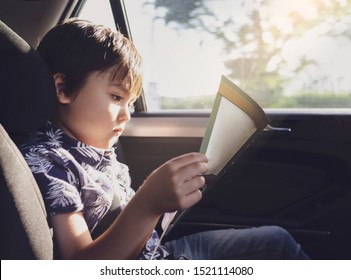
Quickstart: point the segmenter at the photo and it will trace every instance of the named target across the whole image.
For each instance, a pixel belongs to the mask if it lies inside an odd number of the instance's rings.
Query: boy
[[[204,183],[203,175],[207,170],[207,160],[205,156],[197,153],[192,153],[180,156],[165,163],[150,175],[136,193],[131,189],[128,167],[118,161],[113,146],[117,141],[130,117],[129,109],[140,94],[142,80],[141,59],[132,42],[119,33],[83,20],[71,19],[48,32],[39,45],[37,50],[50,67],[55,82],[58,105],[52,119],[43,130],[36,133],[30,141],[20,148],[39,185],[46,205],[60,258],[69,259],[149,259],[152,255],[159,238],[154,229],[160,217],[165,213],[189,207],[201,199],[200,189]],[[285,230],[275,227],[262,227],[257,229],[239,230],[228,230],[198,233],[160,246],[154,255],[155,259],[179,258],[202,259],[238,258],[245,259],[306,258],[300,247]],[[104,227],[104,218],[114,212],[116,216],[113,222]]]

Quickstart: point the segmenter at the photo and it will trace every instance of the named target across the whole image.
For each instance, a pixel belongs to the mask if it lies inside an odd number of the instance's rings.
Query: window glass
[[[351,53],[351,1],[343,0],[175,0],[134,0],[124,2],[134,42],[144,59],[144,91],[149,110],[186,109],[206,109],[211,107],[222,74],[226,75],[238,84],[264,108],[351,108],[351,73],[349,69]]]
[[[88,20],[96,24],[99,24],[110,27],[111,29],[116,30],[115,24],[110,4],[109,0],[86,0],[80,12],[79,16],[80,18]]]

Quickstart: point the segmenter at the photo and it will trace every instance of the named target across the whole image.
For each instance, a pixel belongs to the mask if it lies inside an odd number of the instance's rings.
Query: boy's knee
[[[281,246],[285,246],[289,244],[290,243],[295,243],[294,239],[292,237],[288,231],[278,226],[265,226],[260,229],[264,232],[260,233],[263,234],[265,240],[270,243],[276,244],[280,244]]]
[[[266,236],[270,244],[277,248],[280,248],[281,252],[283,258],[294,259],[303,259],[308,258],[302,250],[300,245],[299,245],[288,231],[278,226],[271,226],[264,228],[269,232]]]
[[[278,226],[269,226],[269,230],[270,234],[272,237],[278,239],[276,240],[286,241],[290,241],[292,238],[289,232],[283,228]]]

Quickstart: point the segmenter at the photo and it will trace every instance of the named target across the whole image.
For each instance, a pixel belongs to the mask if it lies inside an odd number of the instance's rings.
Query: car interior
[[[1,109],[1,142],[1,219],[4,223],[1,232],[1,259],[53,259],[53,244],[52,235],[48,225],[44,203],[37,185],[33,176],[17,147],[15,143],[19,144],[25,135],[41,126],[49,116],[55,105],[55,93],[50,71],[31,47],[5,24],[0,21],[1,75],[2,96]]]
[[[199,231],[227,228],[245,228],[263,225],[278,225],[288,230],[312,259],[351,259],[351,114],[350,103],[343,109],[264,109],[273,126],[288,129],[264,131],[246,151],[239,163],[221,179],[220,187],[210,190],[202,200],[192,208],[166,238],[168,240]],[[55,91],[50,71],[35,51],[36,45],[45,32],[63,20],[78,15],[85,1],[67,0],[63,1],[1,1],[0,6],[0,143],[1,193],[0,197],[1,217],[1,259],[55,259],[54,238],[39,189],[18,147],[31,133],[46,123],[55,107]],[[156,112],[148,111],[144,95],[137,102],[132,118],[119,142],[118,150],[124,162],[129,165],[134,189],[138,188],[150,172],[169,159],[185,153],[198,151],[210,115],[210,111],[166,111]],[[110,0],[110,4],[116,26],[127,36],[131,37],[123,1]]]

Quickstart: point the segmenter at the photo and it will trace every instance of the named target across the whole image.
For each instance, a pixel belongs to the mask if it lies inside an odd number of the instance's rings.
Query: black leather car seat
[[[1,228],[0,249],[1,259],[54,259],[54,253],[53,238],[47,222],[47,217],[43,201],[39,189],[31,172],[24,159],[16,146],[26,135],[44,125],[53,112],[56,101],[54,85],[50,71],[46,65],[29,45],[7,26],[0,21],[0,146],[0,198]]]

